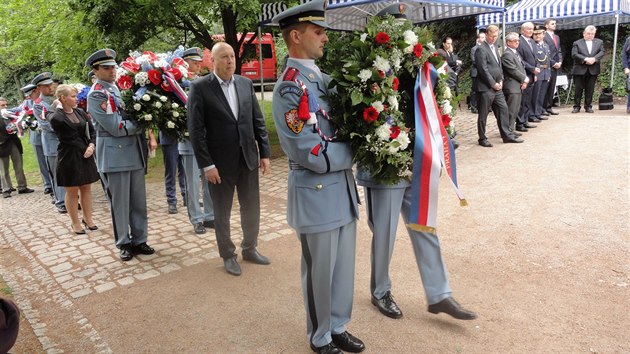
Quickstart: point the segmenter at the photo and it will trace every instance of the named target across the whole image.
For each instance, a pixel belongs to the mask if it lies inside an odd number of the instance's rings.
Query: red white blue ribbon
[[[437,80],[438,74],[433,65],[427,62],[418,73],[414,89],[415,130],[413,174],[411,186],[412,190],[412,200],[408,227],[420,231],[435,233],[437,221],[437,208],[439,184],[439,179],[443,168],[446,170],[461,204],[466,206],[466,200],[457,187],[456,168],[454,149],[451,141],[444,127],[434,93],[434,84]]]
[[[179,84],[175,79],[172,73],[168,72],[164,72],[163,75],[163,79],[167,82],[170,87],[172,91],[181,102],[182,104],[186,105],[187,103],[187,95],[180,85]]]

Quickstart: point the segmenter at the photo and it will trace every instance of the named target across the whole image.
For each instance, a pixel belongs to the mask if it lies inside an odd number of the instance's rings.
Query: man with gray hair
[[[583,38],[574,42],[572,48],[572,56],[574,63],[572,74],[575,85],[574,105],[571,113],[576,113],[580,112],[582,95],[584,94],[584,108],[587,113],[593,113],[592,104],[592,100],[595,84],[600,71],[600,62],[604,55],[603,40],[595,38],[596,29],[595,26],[590,25],[585,28],[583,34]]]
[[[503,92],[507,101],[509,116],[509,128],[512,133],[518,137],[522,134],[515,132],[515,124],[521,103],[522,95],[522,91],[527,88],[529,81],[527,76],[521,59],[517,51],[519,44],[519,35],[515,32],[511,32],[506,37],[506,43],[507,47],[502,56],[502,65],[504,76]]]
[[[532,128],[537,126],[529,123],[534,123],[541,122],[535,117],[534,106],[535,97],[533,97],[533,84],[535,80],[535,76],[541,71],[536,67],[535,44],[532,38],[534,27],[532,22],[526,22],[521,25],[521,35],[519,45],[517,51],[521,59],[527,75],[531,84],[523,90],[522,97],[521,106],[516,124],[516,131],[525,132]]]

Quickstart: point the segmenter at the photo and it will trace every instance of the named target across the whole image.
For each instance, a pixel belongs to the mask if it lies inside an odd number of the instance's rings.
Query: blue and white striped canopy
[[[261,4],[261,13],[259,19],[260,25],[265,25],[270,23],[274,16],[282,12],[288,8],[288,6],[281,2],[275,2],[273,3],[267,3]]]
[[[528,22],[543,22],[548,18],[554,18],[557,23],[557,30],[583,28],[589,25],[597,26],[615,24],[615,14],[619,14],[619,23],[630,23],[630,0],[523,0],[506,8],[505,13],[506,26]],[[504,13],[488,13],[477,16],[477,28],[484,28],[491,24],[502,24]]]

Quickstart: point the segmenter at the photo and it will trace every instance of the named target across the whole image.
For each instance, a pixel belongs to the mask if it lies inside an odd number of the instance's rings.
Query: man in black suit
[[[562,61],[563,59],[559,36],[555,34],[556,26],[556,19],[549,18],[545,22],[546,31],[544,35],[544,41],[548,46],[550,54],[551,76],[548,85],[548,89],[543,102],[543,110],[552,115],[556,115],[559,114],[552,109],[558,73],[562,65]]]
[[[583,35],[584,38],[578,40],[573,43],[572,54],[574,65],[572,72],[575,88],[574,104],[572,113],[576,113],[580,112],[582,95],[584,92],[584,108],[587,113],[593,113],[592,104],[592,98],[597,77],[600,72],[600,62],[604,55],[603,40],[595,38],[596,29],[595,26],[590,25],[585,28]]]
[[[526,22],[521,25],[521,35],[517,51],[521,59],[530,83],[523,91],[522,96],[521,107],[516,125],[516,130],[524,132],[537,126],[528,122],[536,123],[541,121],[535,117],[534,107],[535,103],[535,98],[533,95],[533,88],[536,77],[541,70],[536,65],[535,48],[536,44],[532,38],[534,27],[532,22]]]
[[[214,72],[191,83],[188,104],[188,128],[198,166],[204,170],[205,178],[210,184],[210,191],[215,211],[215,231],[220,255],[223,259],[226,270],[229,274],[240,276],[241,269],[236,259],[235,247],[230,237],[230,220],[234,190],[237,189],[241,215],[241,226],[243,231],[242,252],[243,259],[258,264],[270,264],[269,260],[256,250],[260,219],[260,204],[258,167],[264,175],[270,168],[270,148],[264,119],[259,106],[251,80],[235,74],[235,56],[233,48],[225,42],[218,42],[212,49],[212,61],[214,65]]]
[[[522,96],[522,92],[528,85],[529,81],[520,57],[517,52],[519,44],[519,35],[515,32],[511,32],[506,37],[506,43],[507,47],[502,56],[502,65],[504,76],[503,92],[507,101],[509,116],[509,130],[516,136],[522,135],[514,131],[516,119],[520,108]]]
[[[471,57],[472,65],[470,71],[470,76],[472,81],[472,85],[470,97],[470,106],[469,108],[473,114],[478,113],[478,100],[477,95],[478,97],[477,78],[478,74],[475,62],[475,53],[481,43],[485,42],[485,32],[481,32],[477,34],[476,43],[471,50]]]
[[[478,114],[478,120],[477,125],[479,138],[478,143],[484,147],[492,147],[485,134],[487,116],[491,108],[496,118],[500,133],[504,143],[520,143],[524,142],[509,131],[509,125],[508,107],[502,91],[503,87],[503,74],[499,55],[495,44],[500,29],[494,25],[489,25],[486,31],[486,41],[479,46],[475,53],[475,61],[478,73],[478,87],[479,91]]]

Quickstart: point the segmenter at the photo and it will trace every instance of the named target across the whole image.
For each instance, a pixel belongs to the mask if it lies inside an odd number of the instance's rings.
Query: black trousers
[[[477,124],[478,130],[479,142],[487,139],[485,134],[487,117],[491,107],[493,113],[497,119],[497,123],[500,133],[502,139],[510,138],[511,134],[509,130],[509,124],[508,107],[503,92],[491,90],[489,91],[479,92],[478,113],[478,120]]]
[[[574,105],[573,107],[579,109],[581,106],[581,102],[582,96],[584,93],[584,105],[585,109],[592,108],[592,101],[595,85],[597,79],[597,75],[592,75],[588,72],[583,75],[573,75],[574,84],[575,88]]]
[[[243,250],[254,249],[257,245],[257,240],[259,232],[260,218],[259,177],[258,168],[250,172],[241,152],[238,167],[235,171],[223,170],[217,166],[221,180],[221,184],[210,184],[210,192],[213,203],[215,216],[215,230],[220,256],[225,259],[235,256],[235,246],[231,239],[230,222],[234,193],[236,189],[240,207],[240,216],[243,239],[241,246]]]

